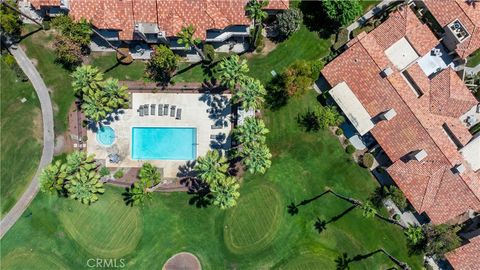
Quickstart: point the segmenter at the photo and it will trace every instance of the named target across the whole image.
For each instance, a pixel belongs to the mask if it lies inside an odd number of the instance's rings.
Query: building
[[[244,10],[247,0],[203,0],[194,1],[184,0],[51,0],[29,0],[33,9],[45,16],[55,16],[66,12],[75,19],[85,18],[90,21],[99,31],[105,37],[111,42],[122,41],[127,42],[138,41],[149,44],[156,44],[161,43],[168,44],[172,49],[183,50],[185,46],[177,44],[175,36],[183,27],[191,24],[196,27],[195,37],[212,44],[217,48],[227,44],[231,46],[244,42],[245,37],[249,37],[251,22],[247,17]],[[266,8],[267,12],[274,13],[280,10],[289,9],[289,0],[271,0]]]
[[[371,133],[391,161],[391,165],[387,169],[388,174],[404,193],[417,212],[426,214],[433,224],[461,222],[478,214],[480,210],[480,134],[473,136],[468,129],[480,121],[480,105],[455,71],[454,59],[459,58],[437,39],[428,26],[422,23],[410,7],[402,7],[390,15],[388,19],[368,34],[363,33],[348,43],[348,48],[323,69],[322,74],[332,87],[330,93],[360,135]]]
[[[472,0],[424,0],[418,2],[418,5],[427,8],[445,32],[443,39],[444,44],[451,50],[455,50],[459,57],[465,58],[480,48],[480,7],[476,6],[480,4]]]
[[[480,265],[480,236],[477,236],[471,239],[470,239],[469,243],[466,244],[445,255],[448,260],[454,269],[459,270],[474,270],[479,269]]]

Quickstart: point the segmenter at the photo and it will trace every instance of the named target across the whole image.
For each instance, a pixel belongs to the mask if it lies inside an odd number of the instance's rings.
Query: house
[[[444,44],[451,50],[455,50],[459,57],[464,59],[480,48],[480,3],[470,0],[424,0],[418,2],[418,5],[425,8],[429,11],[444,30],[445,32],[443,39]]]
[[[480,263],[480,236],[477,236],[471,239],[470,239],[469,243],[466,244],[445,255],[451,265],[454,269],[463,270],[472,270],[479,269]]]
[[[39,12],[45,15],[55,15],[60,14],[59,8],[66,12],[72,17],[77,20],[84,18],[90,21],[99,32],[111,42],[123,41],[128,43],[137,42],[149,44],[168,44],[173,50],[185,50],[184,46],[177,43],[176,34],[181,31],[182,27],[192,24],[196,27],[195,37],[210,43],[217,48],[227,44],[233,45],[244,42],[245,38],[249,36],[251,23],[247,17],[244,10],[247,0],[229,0],[225,1],[215,0],[200,0],[194,1],[182,0],[50,0],[30,0],[32,7]],[[288,9],[290,0],[271,0],[266,8],[267,12],[274,13],[278,11]]]
[[[362,33],[347,44],[348,48],[323,69],[322,74],[332,87],[330,94],[360,134],[371,133],[392,163],[386,170],[419,214],[424,213],[433,224],[462,222],[480,212],[480,135],[473,136],[468,129],[480,121],[480,105],[454,70],[453,56],[448,47],[440,42],[426,24],[422,23],[410,7],[402,7],[392,13],[387,20],[369,33]]]

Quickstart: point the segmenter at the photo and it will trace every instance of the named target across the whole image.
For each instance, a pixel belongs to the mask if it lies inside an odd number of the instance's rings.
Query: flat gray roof
[[[332,97],[336,102],[350,121],[355,128],[356,128],[360,135],[364,135],[374,127],[374,125],[371,119],[372,118],[352,91],[346,83],[347,82],[341,82],[331,89],[329,92]]]

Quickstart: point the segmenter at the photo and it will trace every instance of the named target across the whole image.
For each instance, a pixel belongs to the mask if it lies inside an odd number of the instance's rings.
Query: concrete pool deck
[[[183,93],[132,93],[132,109],[125,109],[123,113],[119,115],[119,119],[108,125],[114,129],[116,138],[114,144],[110,147],[103,146],[97,142],[95,133],[90,130],[87,131],[87,153],[94,154],[97,159],[105,159],[106,167],[141,167],[143,163],[147,161],[160,168],[163,168],[164,177],[171,178],[176,177],[180,167],[186,164],[187,160],[133,160],[131,156],[132,132],[132,127],[188,127],[197,129],[197,151],[196,156],[204,156],[211,147],[210,135],[217,135],[222,133],[228,136],[231,130],[231,106],[227,105],[222,111],[221,116],[213,117],[207,111],[211,106],[209,100],[213,99],[213,95],[207,94]],[[170,117],[170,107],[168,111],[168,116],[158,116],[158,108],[155,109],[155,115],[150,115],[150,107],[148,116],[139,116],[137,110],[139,106],[145,104],[157,104],[165,104],[174,105],[178,108],[182,108],[182,115],[181,120],[176,120],[175,117]],[[117,153],[120,157],[120,163],[110,163],[108,156],[110,153]],[[226,126],[220,129],[212,129],[211,126],[221,119],[225,120]],[[231,95],[222,95],[229,100]]]

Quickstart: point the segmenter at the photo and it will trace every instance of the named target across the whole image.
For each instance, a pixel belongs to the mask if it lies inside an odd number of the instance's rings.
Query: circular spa
[[[96,139],[99,144],[106,147],[110,146],[114,143],[115,139],[115,132],[111,127],[107,126],[104,126],[99,128],[96,135]]]

